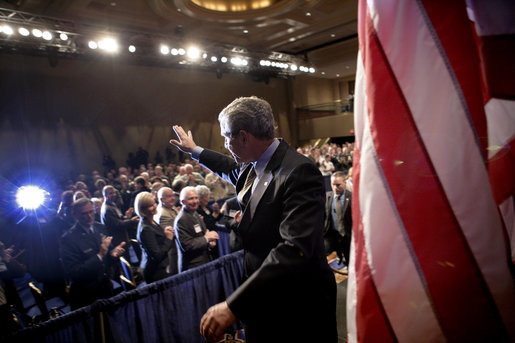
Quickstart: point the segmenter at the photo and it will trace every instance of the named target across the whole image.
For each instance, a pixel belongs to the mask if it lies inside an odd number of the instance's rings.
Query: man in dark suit
[[[110,269],[124,252],[125,241],[121,243],[113,249],[109,249],[112,237],[105,236],[105,230],[102,224],[94,222],[94,211],[92,202],[88,199],[82,198],[72,204],[72,213],[77,222],[68,232],[63,235],[61,242],[61,255],[65,271],[71,283],[70,288],[70,305],[73,310],[88,305],[97,299],[113,296],[113,289],[110,276]]]
[[[129,250],[131,239],[136,238],[136,234],[137,224],[139,220],[138,216],[133,216],[134,209],[132,207],[127,210],[124,215],[120,209],[116,204],[118,194],[115,188],[110,185],[108,185],[103,188],[104,201],[101,208],[101,221],[105,226],[109,236],[113,236],[113,245],[117,245],[122,242],[126,242],[127,248],[124,254],[124,258],[128,261],[131,261]]]
[[[244,251],[244,280],[241,286],[225,301],[210,308],[201,320],[201,332],[208,341],[217,341],[226,329],[238,319],[245,324],[247,342],[336,342],[336,286],[334,276],[328,267],[323,244],[324,197],[325,193],[323,179],[317,167],[309,159],[290,148],[286,142],[274,138],[274,121],[271,107],[267,102],[256,97],[237,98],[220,113],[219,120],[226,147],[235,159],[213,151],[201,148],[196,145],[190,132],[186,133],[179,125],[173,127],[180,140],[170,141],[183,151],[189,153],[203,165],[236,186],[243,214],[238,230],[241,235]]]
[[[216,242],[219,238],[218,233],[207,229],[205,224],[197,212],[199,205],[199,199],[195,187],[191,186],[187,186],[181,190],[180,199],[183,206],[176,219],[174,228],[179,244],[179,266],[180,272],[196,267],[209,262],[212,260],[212,250],[216,248]]]
[[[325,218],[324,227],[324,242],[327,255],[335,250],[340,260],[345,257],[345,262],[348,266],[350,255],[350,247],[352,231],[352,220],[351,205],[352,193],[346,189],[346,175],[342,172],[336,172],[331,175],[331,185],[332,191],[326,194]]]

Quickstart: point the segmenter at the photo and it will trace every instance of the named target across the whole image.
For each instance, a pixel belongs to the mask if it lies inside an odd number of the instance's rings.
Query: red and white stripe
[[[353,212],[354,231],[347,301],[348,337],[350,342],[373,342],[508,341],[515,338],[515,308],[514,287],[510,276],[503,225],[491,187],[486,164],[487,128],[476,42],[464,1],[398,1],[361,0],[359,14],[360,53],[356,83],[354,187]]]

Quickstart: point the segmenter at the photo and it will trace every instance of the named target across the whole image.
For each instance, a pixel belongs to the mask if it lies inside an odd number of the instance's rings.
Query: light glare
[[[96,42],[94,41],[89,41],[88,46],[89,48],[95,50],[93,49],[97,49],[98,46]]]
[[[18,33],[19,31],[20,35],[25,36],[31,35],[30,34],[29,30],[23,27],[20,27],[18,30]]]
[[[9,26],[5,25],[4,24],[3,29],[2,31],[7,35],[12,35],[13,33],[13,29]]]
[[[41,38],[43,34],[41,30],[37,29],[33,29],[32,31],[32,35],[38,38]]]
[[[187,56],[191,59],[198,59],[200,56],[200,50],[196,47],[190,47],[189,49],[188,47]]]
[[[52,34],[48,31],[44,31],[42,35],[42,37],[43,39],[48,41],[52,39]]]
[[[44,190],[36,186],[23,186],[18,189],[16,196],[16,200],[19,206],[25,209],[36,209],[43,204],[48,193]]]
[[[136,47],[134,45],[130,45],[128,48],[129,52],[134,53],[136,51]]]
[[[160,49],[161,54],[165,55],[169,53],[169,51],[170,51],[168,46],[162,45]]]
[[[59,36],[62,41],[64,41],[68,40],[68,35],[64,33],[61,33],[60,36]]]

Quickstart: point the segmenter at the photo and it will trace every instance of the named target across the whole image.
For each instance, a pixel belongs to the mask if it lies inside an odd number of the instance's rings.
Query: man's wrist
[[[200,156],[200,155],[204,149],[205,148],[199,147],[201,146],[197,146],[192,150],[191,155],[191,157],[196,160],[198,161]]]

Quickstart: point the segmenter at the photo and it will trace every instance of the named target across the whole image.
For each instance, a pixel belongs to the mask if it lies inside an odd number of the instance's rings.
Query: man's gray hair
[[[274,119],[272,109],[268,102],[255,96],[250,97],[241,97],[236,99],[221,111],[218,118],[222,129],[230,131],[231,135],[236,136],[242,130],[247,131],[259,139],[274,139]]]
[[[190,191],[194,191],[198,194],[195,187],[193,186],[187,186],[183,188],[180,193],[180,201],[181,201],[185,200],[188,192]]]
[[[173,192],[174,191],[170,188],[165,186],[159,189],[157,193],[157,197],[160,204],[162,204],[163,193],[167,191]]]

